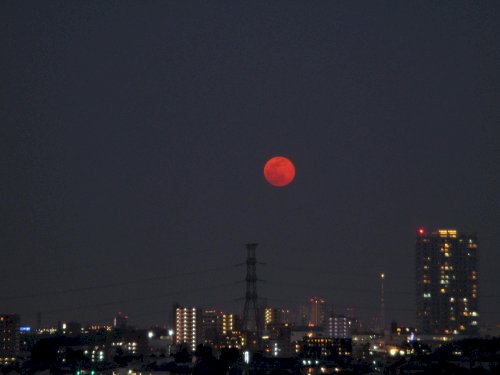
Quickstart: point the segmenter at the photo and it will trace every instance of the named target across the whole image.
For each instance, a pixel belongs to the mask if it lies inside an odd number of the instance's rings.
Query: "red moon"
[[[274,186],[278,187],[282,187],[287,185],[291,183],[295,176],[295,167],[293,163],[287,158],[282,156],[276,156],[267,161],[264,167],[264,176],[268,183]]]

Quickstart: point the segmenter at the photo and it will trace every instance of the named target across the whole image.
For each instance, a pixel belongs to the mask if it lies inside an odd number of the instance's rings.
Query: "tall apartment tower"
[[[8,364],[15,361],[17,356],[19,355],[20,347],[20,319],[19,315],[15,314],[0,314],[0,365]]]
[[[311,297],[309,302],[310,304],[310,320],[309,325],[311,326],[320,327],[324,325],[326,318],[327,313],[326,312],[326,303],[325,299],[317,297]]]
[[[202,331],[202,311],[200,308],[176,307],[175,313],[176,319],[175,341],[176,345],[186,344],[192,351],[195,351],[197,345],[203,342]]]
[[[476,236],[458,232],[454,229],[440,229],[434,232],[427,234],[423,229],[419,229],[416,240],[416,285],[417,327],[422,334],[453,334],[476,335],[479,329],[478,304],[477,240]]]

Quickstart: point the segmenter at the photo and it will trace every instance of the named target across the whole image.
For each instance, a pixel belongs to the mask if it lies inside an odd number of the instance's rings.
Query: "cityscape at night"
[[[0,289],[0,374],[144,375],[149,374],[237,375],[324,374],[500,374],[500,24],[500,2],[269,1],[144,1],[8,0],[0,3],[2,57],[0,61],[0,243],[2,266]]]

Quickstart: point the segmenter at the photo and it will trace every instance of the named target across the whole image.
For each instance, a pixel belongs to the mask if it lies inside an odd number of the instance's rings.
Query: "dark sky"
[[[450,227],[477,233],[480,243],[480,304],[483,324],[498,323],[500,314],[500,58],[500,2],[454,2],[158,1],[2,1],[0,5],[0,249],[1,253],[0,311],[21,313],[23,323],[34,324],[36,312],[41,310],[45,324],[62,319],[110,322],[116,310],[126,311],[137,325],[167,322],[173,301],[241,312],[245,269],[232,266],[245,261],[245,242],[258,241],[259,276],[267,281],[258,286],[270,305],[293,307],[313,294],[325,297],[338,313],[350,306],[367,321],[378,313],[378,274],[386,272],[387,319],[414,324],[414,246],[416,229]],[[266,183],[261,172],[266,159],[274,155],[286,155],[296,163],[297,179],[287,188],[275,188]]]

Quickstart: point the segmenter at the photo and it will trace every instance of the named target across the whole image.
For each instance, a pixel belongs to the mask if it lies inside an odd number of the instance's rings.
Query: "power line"
[[[240,282],[230,282],[226,283],[223,283],[210,286],[205,286],[197,288],[193,288],[188,290],[178,290],[163,294],[159,295],[137,298],[131,298],[113,301],[102,303],[81,305],[67,308],[62,308],[47,310],[40,311],[45,314],[49,314],[59,312],[63,312],[79,310],[84,310],[90,308],[94,308],[110,306],[133,302],[147,301],[157,299],[161,297],[168,297],[174,295],[180,294],[195,293],[209,289],[220,288],[224,288],[236,285]]]
[[[181,273],[172,274],[165,276],[158,276],[124,281],[77,288],[72,288],[60,290],[13,296],[3,298],[4,301],[16,300],[30,298],[43,297],[60,295],[81,292],[97,290],[111,288],[140,283],[156,281],[162,281],[180,277],[195,275],[205,273],[209,273],[227,270],[234,268],[231,266],[222,266],[220,267],[215,267],[207,269]]]

